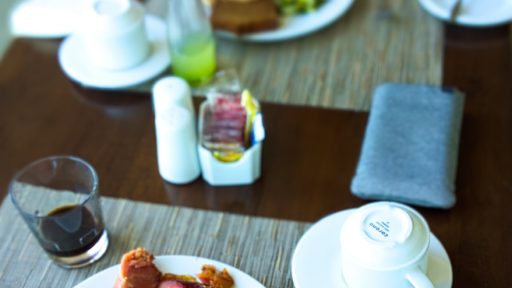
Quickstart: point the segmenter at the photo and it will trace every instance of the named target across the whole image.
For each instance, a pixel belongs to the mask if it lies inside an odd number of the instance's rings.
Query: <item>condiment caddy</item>
[[[153,87],[153,97],[157,143],[158,166],[160,174],[166,181],[176,184],[186,184],[196,179],[201,172],[205,181],[214,186],[241,185],[251,184],[261,176],[261,163],[262,143],[265,137],[265,132],[259,102],[246,90],[241,92],[237,89],[215,87],[207,92],[207,97],[200,107],[197,126],[195,119],[195,113],[192,105],[190,87],[182,78],[169,76],[157,81]]]

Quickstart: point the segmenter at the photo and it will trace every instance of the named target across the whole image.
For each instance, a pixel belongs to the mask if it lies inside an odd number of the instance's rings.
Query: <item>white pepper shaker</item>
[[[178,77],[167,76],[157,81],[154,85],[152,90],[153,94],[153,105],[155,116],[155,122],[157,142],[157,156],[159,173],[166,181],[177,184],[184,184],[192,181],[200,175],[200,169],[197,151],[197,137],[195,115],[192,102],[191,90],[187,82]]]
[[[178,106],[173,106],[164,110],[160,110],[156,116],[155,121],[157,145],[157,154],[159,173],[166,181],[176,184],[186,184],[196,179],[200,174],[200,169],[197,151],[197,139],[195,127],[192,114],[188,109]]]
[[[167,76],[157,81],[154,85],[152,89],[153,97],[153,102],[155,115],[158,115],[160,111],[165,110],[170,107],[175,106],[180,106],[185,108],[194,114],[194,110],[192,102],[191,90],[187,82],[181,78],[171,76]]]

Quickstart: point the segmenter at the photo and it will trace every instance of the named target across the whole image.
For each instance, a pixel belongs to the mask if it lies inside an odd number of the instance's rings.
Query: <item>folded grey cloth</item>
[[[459,137],[463,110],[464,96],[461,92],[432,86],[397,84],[389,83],[380,85],[375,91],[360,157],[355,176],[352,181],[351,189],[354,195],[367,199],[391,200],[420,206],[440,208],[450,208],[455,204],[456,198],[454,193]]]

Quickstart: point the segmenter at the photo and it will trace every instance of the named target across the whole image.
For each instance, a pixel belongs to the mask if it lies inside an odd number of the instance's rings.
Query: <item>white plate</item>
[[[460,13],[457,17],[455,23],[457,24],[469,26],[492,26],[502,24],[508,22],[512,19],[512,1],[506,0],[462,0]],[[456,0],[418,0],[422,7],[437,18],[448,21]]]
[[[315,288],[319,287],[342,288],[347,288],[341,274],[341,269],[340,250],[338,238],[343,223],[354,209],[350,209],[333,214],[322,219],[311,227],[302,237],[297,245],[292,258],[292,276],[294,284],[296,288]],[[430,242],[428,276],[432,281],[436,288],[450,288],[452,285],[452,267],[447,253],[438,239],[431,233]]]
[[[351,6],[354,0],[327,0],[313,12],[297,15],[285,20],[285,23],[278,29],[269,31],[249,34],[242,36],[237,36],[231,33],[223,31],[217,31],[217,34],[221,36],[256,42],[269,42],[286,40],[306,35],[328,26],[344,14]]]
[[[85,86],[108,89],[122,88],[137,85],[149,80],[158,75],[168,68],[170,63],[170,55],[168,49],[166,37],[166,26],[164,22],[155,16],[146,16],[146,29],[151,45],[151,53],[145,61],[137,66],[126,70],[115,71],[103,70],[92,65],[88,60],[84,51],[80,36],[74,34],[65,39],[61,45],[58,55],[59,61],[63,70],[67,76]]]
[[[165,256],[156,256],[154,262],[160,271],[176,274],[181,274],[196,275],[201,271],[201,267],[206,264],[214,265],[218,269],[227,269],[229,273],[232,277],[235,283],[234,288],[265,288],[262,284],[247,274],[229,265],[213,260],[194,256],[174,255],[169,255]],[[75,288],[112,288],[116,278],[119,273],[119,265],[117,265],[106,269],[92,276],[75,286]]]

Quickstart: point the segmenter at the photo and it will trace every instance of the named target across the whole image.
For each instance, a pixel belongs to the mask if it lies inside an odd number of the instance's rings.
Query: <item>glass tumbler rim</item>
[[[83,208],[88,201],[94,196],[98,194],[99,179],[96,171],[90,163],[83,159],[79,157],[71,155],[54,155],[37,159],[31,162],[16,172],[9,182],[8,193],[11,201],[20,213],[25,217],[30,217],[38,219],[46,219],[57,218],[62,217],[75,210]],[[14,193],[13,187],[16,182],[20,177],[31,169],[42,163],[49,161],[53,161],[56,160],[69,160],[77,162],[85,166],[87,170],[91,173],[91,177],[93,180],[92,186],[89,193],[85,194],[87,195],[81,202],[71,209],[57,215],[39,215],[32,213],[27,212],[18,202]]]

